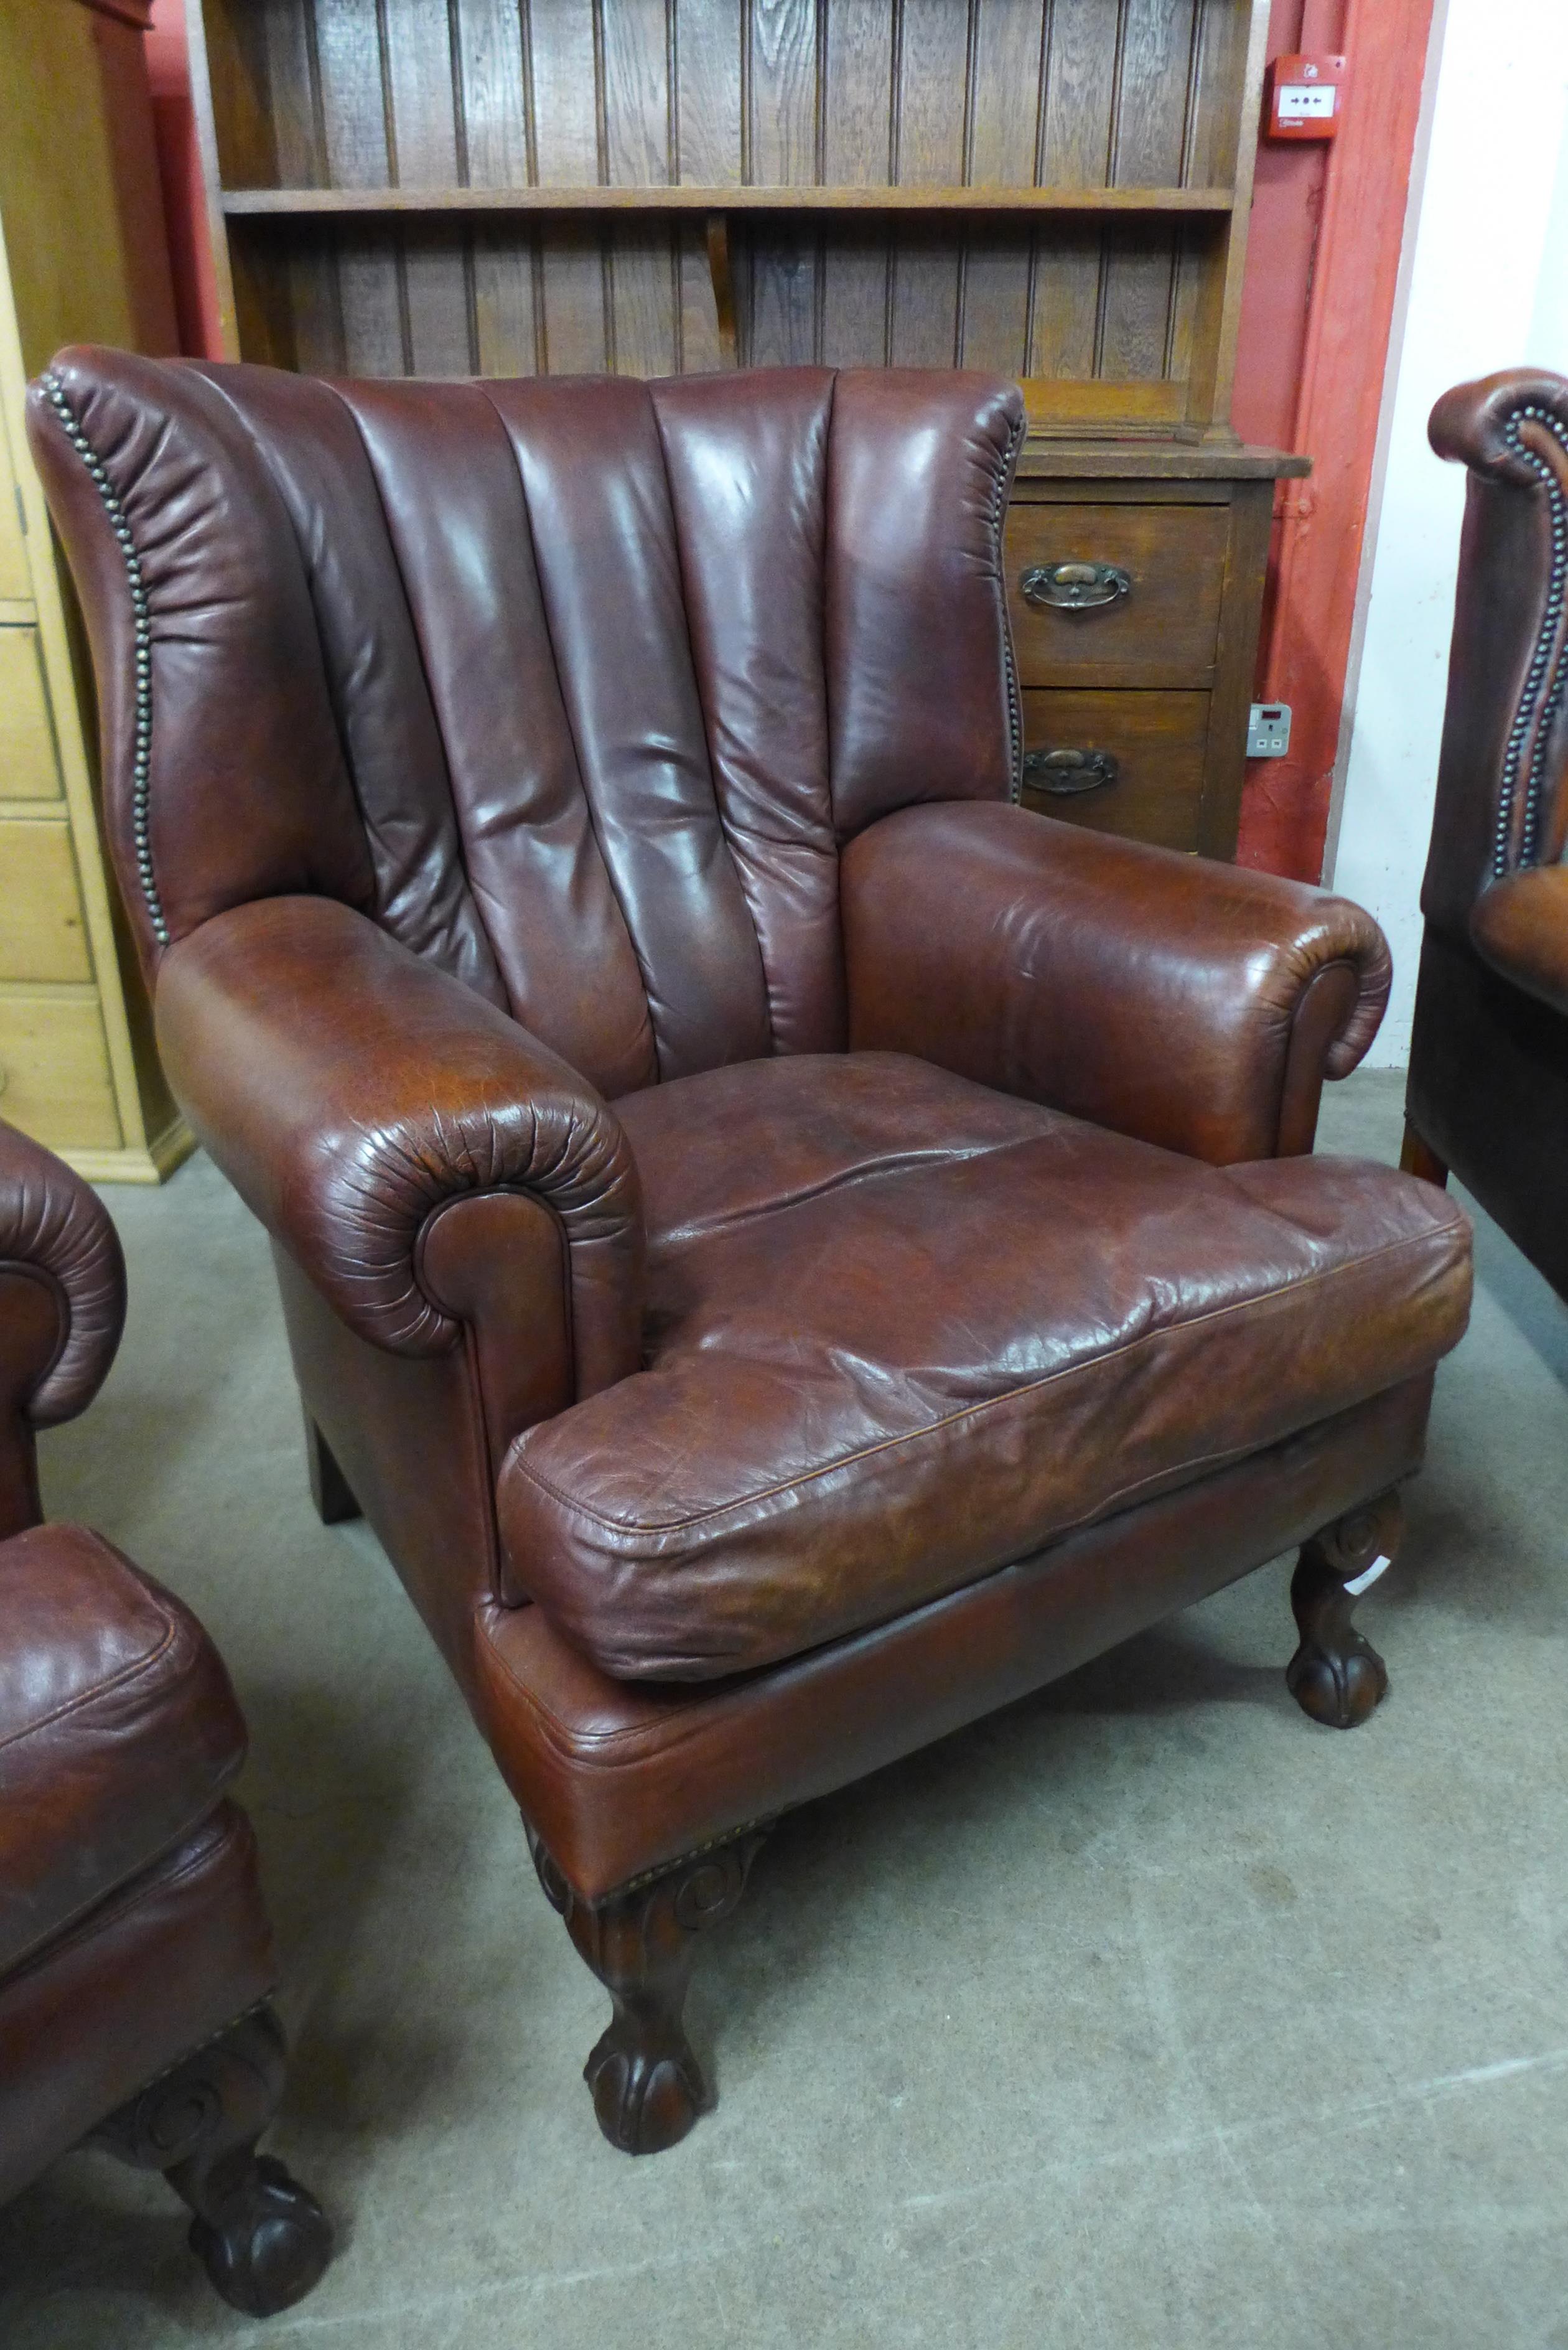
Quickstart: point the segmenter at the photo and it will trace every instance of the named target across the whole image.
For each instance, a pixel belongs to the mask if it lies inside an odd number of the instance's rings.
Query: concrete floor
[[[204,1161],[161,1192],[110,1194],[130,1265],[128,1338],[96,1409],[44,1452],[50,1513],[100,1527],[196,1606],[227,1656],[253,1733],[244,1795],[254,1816],[286,1968],[283,2005],[296,2045],[275,2142],[337,2224],[340,2251],[317,2293],[273,2324],[269,2342],[339,2350],[985,2345],[986,2350],[1568,2350],[1568,1315],[1490,1226],[1472,1332],[1439,1379],[1428,1466],[1397,1572],[1363,1606],[1395,1692],[1348,1738],[1305,1722],[1282,1687],[1292,1638],[1283,1561],[1032,1700],[782,1825],[735,1918],[705,1947],[692,1998],[693,2037],[714,2066],[722,2103],[680,2148],[634,2164],[599,2138],[578,2074],[604,2002],[531,1877],[517,1819],[414,1614],[361,1526],[324,1532],[306,1499],[295,1407],[265,1245]],[[211,2296],[158,2179],[79,2155],[0,2214],[0,2339],[8,2350],[161,2350],[265,2337]],[[1331,1091],[1325,1146],[1390,1159],[1397,1149],[1401,1080],[1374,1074]]]

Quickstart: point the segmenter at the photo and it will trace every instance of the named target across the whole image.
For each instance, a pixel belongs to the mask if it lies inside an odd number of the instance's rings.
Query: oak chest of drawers
[[[1306,460],[1245,447],[1126,441],[1027,445],[1005,526],[1005,559],[1025,727],[1024,803],[1052,816],[1184,851],[1228,858],[1234,854],[1276,478],[1305,472]]]

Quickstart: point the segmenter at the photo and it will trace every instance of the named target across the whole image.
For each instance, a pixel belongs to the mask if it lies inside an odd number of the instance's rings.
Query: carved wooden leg
[[[1432,1149],[1416,1127],[1407,1118],[1400,1163],[1402,1170],[1443,1188],[1447,1185],[1449,1170]]]
[[[136,2167],[161,2169],[194,2214],[189,2239],[220,2296],[232,2306],[250,2315],[267,2316],[296,2303],[319,2281],[332,2252],[331,2227],[314,2199],[277,2160],[255,2153],[255,2142],[273,2116],[285,2082],[286,2045],[282,2030],[270,2006],[248,2015],[140,2093],[93,2131],[91,2139]]]
[[[584,2067],[601,2131],[614,2147],[634,2155],[659,2151],[680,2141],[713,2100],[683,2029],[682,2014],[698,1932],[733,1912],[764,1832],[757,1829],[678,1864],[669,1871],[595,1905],[576,1895],[544,1846],[529,1832],[530,1846],[545,1893],[564,1918],[580,1955],[611,1995],[614,2016]]]
[[[307,1411],[305,1415],[306,1450],[310,1492],[321,1523],[328,1526],[352,1520],[362,1514],[359,1504],[317,1426]]]
[[[1389,1679],[1382,1659],[1350,1622],[1356,1599],[1395,1555],[1403,1530],[1403,1509],[1397,1492],[1390,1491],[1324,1528],[1303,1545],[1292,1586],[1292,1604],[1301,1642],[1287,1669],[1287,1686],[1305,1712],[1324,1725],[1346,1730],[1366,1721],[1386,1692]]]

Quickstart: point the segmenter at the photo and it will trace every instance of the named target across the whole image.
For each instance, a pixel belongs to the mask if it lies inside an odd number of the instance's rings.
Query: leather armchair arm
[[[502,1011],[333,899],[260,899],[215,916],[168,949],[158,973],[157,1036],[172,1086],[200,1138],[252,1209],[350,1328],[383,1349],[413,1356],[441,1354],[456,1342],[462,1320],[510,1318],[510,1354],[530,1358],[532,1389],[559,1406],[622,1378],[640,1364],[642,1215],[636,1168],[618,1120],[588,1083]],[[514,1246],[504,1229],[520,1220],[526,1237]]]
[[[1096,834],[1006,805],[948,804],[904,810],[863,832],[845,853],[842,887],[852,1046],[910,1052],[987,1085],[1220,1165],[1310,1150],[1323,1080],[1354,1068],[1376,1033],[1387,997],[1391,962],[1379,927],[1355,905],[1304,885]]]
[[[85,1181],[47,1149],[8,1126],[0,1124],[0,1390],[35,1428],[68,1420],[86,1408],[100,1388],[119,1346],[125,1313],[125,1273],[119,1239],[108,1212]]]
[[[1469,933],[1477,952],[1496,972],[1560,1013],[1568,1015],[1568,867],[1553,866],[1525,870],[1493,883],[1477,900],[1469,919]]]

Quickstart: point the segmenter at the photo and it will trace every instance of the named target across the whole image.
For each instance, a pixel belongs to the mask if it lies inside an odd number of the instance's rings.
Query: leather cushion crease
[[[684,1679],[753,1669],[888,1618],[1034,1550],[1054,1534],[1243,1455],[1434,1364],[1462,1332],[1469,1305],[1469,1229],[1460,1209],[1386,1169],[1293,1159],[1216,1170],[896,1055],[851,1055],[750,1063],[666,1085],[618,1106],[643,1177],[649,1282],[647,1368],[519,1437],[500,1479],[500,1515],[514,1596],[529,1596],[608,1674]]]

